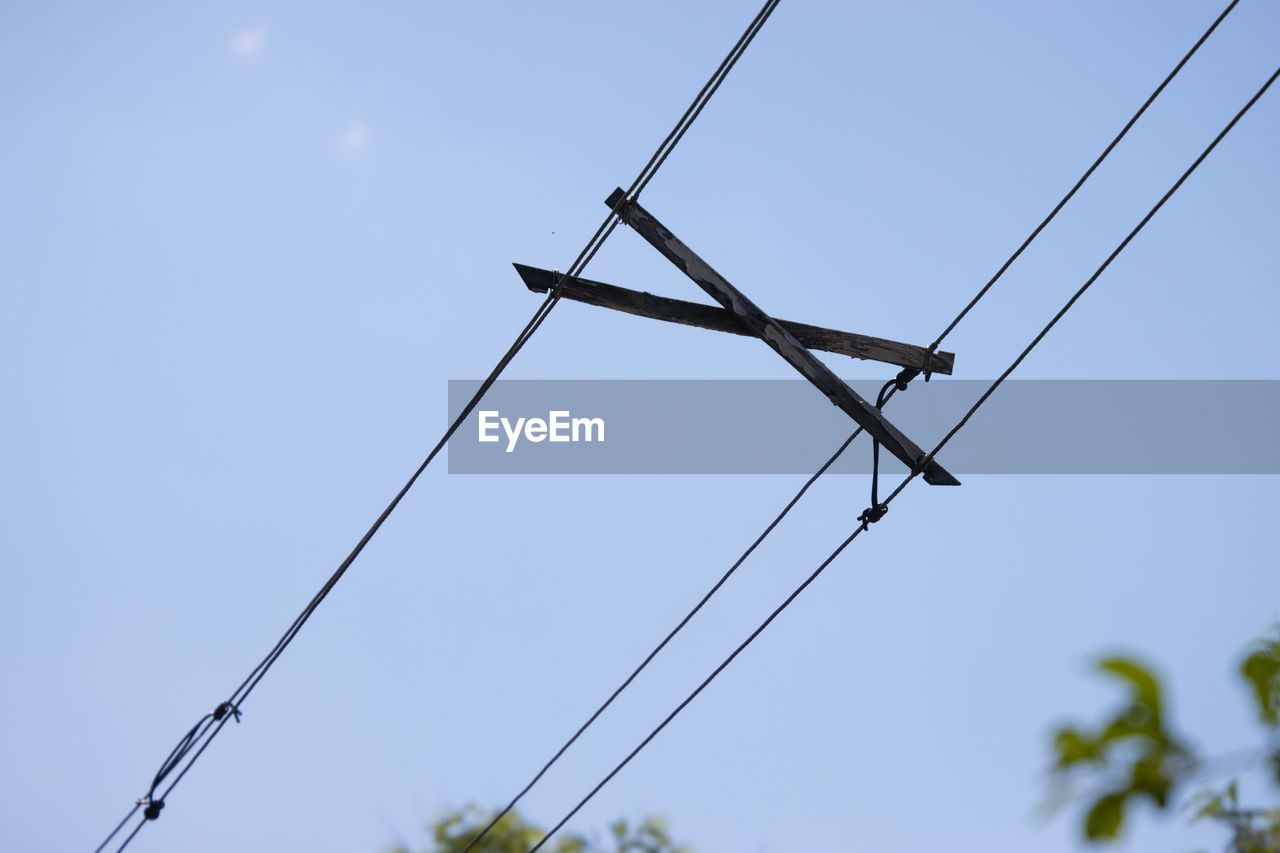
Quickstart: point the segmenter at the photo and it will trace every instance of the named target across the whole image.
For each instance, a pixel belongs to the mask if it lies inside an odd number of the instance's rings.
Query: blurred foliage
[[[1100,673],[1125,685],[1128,700],[1096,726],[1062,726],[1054,732],[1052,776],[1055,789],[1050,801],[1055,806],[1076,798],[1087,802],[1081,828],[1088,841],[1102,843],[1120,838],[1128,809],[1137,801],[1148,801],[1159,811],[1171,807],[1175,792],[1214,774],[1215,761],[1198,756],[1167,723],[1160,680],[1146,667],[1130,658],[1110,657],[1097,661]],[[1212,783],[1198,790],[1186,803],[1193,820],[1210,819],[1223,823],[1233,833],[1227,849],[1236,853],[1280,853],[1280,808],[1241,808],[1238,780],[1226,784]],[[1263,760],[1271,783],[1280,788],[1280,626],[1269,636],[1254,642],[1238,668],[1248,688],[1263,730],[1264,745],[1252,757]]]
[[[609,826],[609,836],[605,844],[586,837],[565,834],[553,839],[542,849],[550,853],[692,853],[691,848],[676,845],[671,841],[664,820],[650,816],[633,826],[626,820],[617,820]],[[471,805],[446,814],[431,825],[432,845],[423,853],[462,853],[481,830],[492,820],[493,814]],[[546,835],[544,830],[526,821],[514,811],[502,816],[470,853],[527,853]],[[397,847],[390,853],[410,853],[404,847]]]

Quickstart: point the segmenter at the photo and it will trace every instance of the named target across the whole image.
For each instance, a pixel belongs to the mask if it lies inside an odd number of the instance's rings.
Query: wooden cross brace
[[[719,307],[665,297],[582,278],[563,276],[552,270],[512,263],[529,291],[543,294],[559,284],[561,298],[659,320],[745,336],[756,337],[733,313]],[[804,347],[883,363],[946,375],[953,373],[954,354],[942,350],[929,355],[927,348],[885,339],[775,318],[777,323],[793,334]]]
[[[635,200],[625,200],[625,192],[619,187],[605,201],[630,226],[722,306],[723,312],[704,306],[664,299],[581,279],[571,279],[562,286],[561,295],[633,313],[760,337],[906,466],[921,473],[931,485],[959,485],[959,481],[889,422],[876,407],[864,400],[810,352],[807,346],[840,351],[829,344],[842,338],[863,350],[858,355],[904,366],[949,373],[954,359],[950,353],[929,354],[924,348],[775,320],[765,313],[670,232]],[[529,279],[549,275],[544,271],[515,265],[531,289],[543,290]],[[538,284],[554,285],[554,273],[549,284],[544,277]]]

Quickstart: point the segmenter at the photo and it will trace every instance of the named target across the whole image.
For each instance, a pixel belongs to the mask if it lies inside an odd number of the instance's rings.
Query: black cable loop
[[[888,512],[888,507],[878,501],[878,468],[880,453],[880,442],[872,438],[872,451],[873,465],[871,477],[871,505],[857,517],[864,527],[877,522]],[[885,383],[877,396],[876,409],[881,412],[884,405],[892,396],[895,391],[906,391],[910,381],[921,372],[914,368],[903,368],[897,376]]]
[[[164,806],[164,796],[156,798],[156,790],[181,762],[215,722],[221,722],[229,712],[238,724],[242,715],[240,710],[230,703],[223,701],[211,712],[203,716],[181,739],[164,761],[154,777],[147,794],[137,801],[137,806],[143,806],[145,820],[156,820]]]
[[[206,714],[201,719],[179,742],[164,761],[154,777],[147,794],[143,799],[148,803],[153,802],[155,791],[186,755],[202,733],[200,729],[213,719],[213,714]]]

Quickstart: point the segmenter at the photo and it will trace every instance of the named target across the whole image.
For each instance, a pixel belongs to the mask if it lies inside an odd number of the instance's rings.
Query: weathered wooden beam
[[[935,485],[959,485],[959,481],[897,429],[872,405],[858,395],[785,329],[727,281],[634,200],[625,200],[625,192],[619,188],[614,191],[606,202],[629,225],[726,309],[732,312],[756,335],[762,339],[911,470],[920,469],[926,482]]]
[[[575,277],[563,278],[560,294],[564,298],[654,319],[747,336],[756,336],[734,314],[718,307],[658,296],[605,283]],[[778,319],[777,323],[790,332],[805,347],[898,366],[924,369],[927,352],[926,348],[889,340]],[[515,263],[515,267],[528,289],[534,292],[545,292],[555,285],[558,275],[552,271]],[[953,372],[954,353],[938,352],[929,357],[930,372],[949,375]]]

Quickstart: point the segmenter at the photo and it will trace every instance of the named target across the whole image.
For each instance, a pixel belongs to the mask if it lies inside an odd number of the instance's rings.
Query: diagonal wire
[[[1048,333],[1100,276],[1201,164],[1268,89],[1280,74],[1278,67],[1250,99],[1227,124],[1142,219],[1118,245],[1090,277],[1070,298],[1005,370],[979,398],[925,459],[931,459],[966,425],[973,415],[1043,339]],[[919,472],[913,471],[906,481],[895,490],[895,495]]]
[[[142,807],[142,803],[136,803],[133,808],[129,811],[116,827],[96,849],[94,853],[101,853],[115,836]],[[139,823],[129,837],[125,840],[124,844],[128,844],[128,839],[137,833],[138,829],[144,824]]]
[[[780,0],[767,0],[761,8],[693,101],[628,191],[627,196],[634,198],[644,189],[715,93],[723,81],[777,6]]]
[[[1240,1],[1231,0],[1181,59],[1153,91],[1099,155],[1049,213],[1033,230],[1005,261],[979,291],[961,310],[926,349],[927,355],[922,369],[927,382],[930,378],[929,359],[942,342],[992,288],[1029,246],[1052,221],[1110,154],[1129,131]],[[876,501],[876,476],[873,472],[872,506],[869,511],[875,512],[880,505]],[[901,381],[887,391],[883,399],[886,403],[903,386]]]
[[[597,793],[641,751],[735,659],[784,610],[820,575],[859,534],[867,528],[864,523],[842,542],[761,624],[654,729],[567,814],[528,852],[535,853],[579,811]]]
[[[1261,97],[1280,74],[1279,67],[1238,113],[1232,119],[1097,269],[984,393],[939,443],[895,489],[884,501],[885,506],[892,502],[923,469],[924,465],[938,453],[968,422],[973,415],[1069,310],[1196,169],[1235,125]],[[864,519],[799,586],[681,702],[620,762],[575,805],[529,852],[536,853],[686,707],[818,577],[858,536],[869,528],[869,522]]]
[[[555,302],[553,291],[544,301],[470,401],[405,484],[389,503],[349,554],[310,601],[268,653],[250,673],[224,704],[236,710],[262,679],[359,555],[469,414],[546,317]],[[207,727],[194,738],[186,738],[180,748],[171,755],[156,784],[185,760],[176,776],[157,801],[150,793],[140,804],[162,803],[232,716],[223,716],[215,725]],[[116,851],[123,851],[149,819],[144,817]],[[103,850],[128,820],[128,815],[97,849]],[[580,259],[588,254],[585,249]]]
[[[932,353],[943,340],[987,293],[1030,244],[1056,216],[1108,156],[1150,106],[1237,4],[1239,0],[1231,1],[1128,121],[1120,131],[1057,204],[972,299],[957,315],[927,349]]]
[[[525,786],[468,844],[461,853],[469,852],[480,840],[503,816],[510,812],[560,758],[703,607],[719,590],[756,549],[788,514],[808,490],[836,461],[862,431],[859,426],[835,452],[803,485],[779,513],[695,605],[543,766]]]
[[[509,363],[538,329],[560,299],[561,289],[558,285],[551,290],[502,357],[421,464],[343,561],[266,655],[220,708],[229,708],[234,714],[220,716],[213,725],[197,726],[198,734],[188,736],[170,756],[153,784],[151,793],[134,807],[100,845],[98,851],[102,851],[144,804],[161,804],[230,719],[238,715],[239,706],[262,679],[420,477],[492,386]],[[648,184],[686,133],[776,6],[779,0],[768,0],[632,183],[627,195],[634,196]],[[615,206],[569,268],[566,277],[580,274],[618,224]],[[165,777],[181,764],[181,768],[157,801],[153,794]],[[116,850],[123,851],[149,819],[144,817]]]

